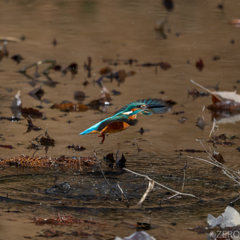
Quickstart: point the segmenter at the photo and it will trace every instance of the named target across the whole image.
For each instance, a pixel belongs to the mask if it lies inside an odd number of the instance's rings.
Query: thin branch
[[[125,195],[122,189],[119,184],[119,182],[117,182],[117,185],[122,194],[123,198],[125,199],[127,203],[127,207],[129,208],[129,201]]]
[[[152,180],[150,181],[149,181],[147,190],[146,191],[138,203],[138,204],[136,205],[141,207],[143,202],[144,202],[148,194],[152,191],[154,187],[154,183],[156,183]]]
[[[102,171],[101,163],[100,163],[96,154],[95,152],[94,155],[97,161],[102,174],[104,178],[110,189],[114,194],[114,195],[120,199],[120,198],[117,193],[113,190],[108,181],[104,174],[103,169]]]
[[[140,174],[132,171],[126,168],[123,168],[123,170],[124,170],[131,173],[145,178],[149,180],[150,181],[154,181],[154,183],[162,187],[163,188],[173,192],[179,195],[188,196],[193,197],[199,200],[201,200],[201,199],[192,194],[184,193],[179,192],[159,183],[150,178],[146,175]]]
[[[222,102],[222,100],[223,99],[219,98],[219,96],[218,96],[206,88],[197,83],[192,80],[190,80],[192,83],[203,89],[212,95],[215,96],[218,100]]]

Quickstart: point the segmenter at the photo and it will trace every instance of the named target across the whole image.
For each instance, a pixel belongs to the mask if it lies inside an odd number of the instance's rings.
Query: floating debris
[[[71,144],[73,145],[68,145],[67,148],[70,149],[71,148],[75,150],[76,151],[81,151],[86,150],[86,148],[82,146]]]
[[[63,225],[80,224],[102,224],[100,225],[104,224],[97,221],[83,219],[79,219],[74,217],[70,215],[62,215],[64,216],[59,215],[57,216],[53,216],[49,218],[37,218],[33,219],[33,222],[37,224],[35,225],[43,225],[47,224],[56,225]]]
[[[13,166],[27,168],[53,168],[60,167],[75,168],[79,168],[79,166],[94,166],[95,164],[95,159],[93,156],[79,157],[78,158],[68,157],[62,156],[58,158],[46,157],[32,157],[25,155],[21,155],[21,156],[8,159],[0,159],[0,166]]]

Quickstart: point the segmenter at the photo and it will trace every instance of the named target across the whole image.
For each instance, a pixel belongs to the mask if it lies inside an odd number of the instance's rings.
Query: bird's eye
[[[141,105],[137,105],[137,108],[141,108]]]

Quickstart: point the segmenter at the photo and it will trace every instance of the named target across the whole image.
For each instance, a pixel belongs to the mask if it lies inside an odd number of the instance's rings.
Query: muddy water
[[[53,1],[22,1],[3,1],[0,5],[0,27],[2,36],[18,38],[23,35],[27,38],[19,42],[9,42],[7,46],[10,55],[19,54],[25,59],[18,65],[9,58],[4,58],[0,63],[1,84],[0,89],[0,117],[13,117],[10,107],[16,91],[20,90],[23,107],[35,107],[42,104],[27,94],[33,89],[26,77],[16,72],[21,68],[40,60],[55,60],[60,64],[66,66],[73,62],[79,63],[78,74],[72,79],[70,73],[61,78],[61,73],[50,70],[49,76],[58,83],[54,88],[43,84],[44,98],[52,102],[48,104],[43,102],[41,111],[46,118],[34,120],[34,124],[44,129],[48,126],[48,134],[57,141],[54,147],[50,147],[47,153],[43,149],[36,152],[34,156],[43,156],[58,157],[62,155],[75,157],[91,155],[95,150],[100,158],[118,150],[126,156],[128,169],[148,174],[156,180],[177,190],[181,190],[183,175],[182,169],[185,165],[189,154],[183,153],[180,159],[174,149],[202,149],[196,139],[207,140],[212,126],[212,114],[207,110],[201,110],[212,102],[210,96],[193,100],[186,92],[196,87],[190,81],[190,78],[204,86],[213,86],[220,82],[220,91],[232,91],[238,88],[239,73],[240,39],[239,29],[229,25],[228,21],[234,18],[239,18],[239,1],[227,2],[223,11],[217,8],[218,1],[183,1],[175,3],[175,10],[169,14],[159,1]],[[206,225],[207,213],[218,215],[223,212],[229,201],[237,196],[238,188],[218,171],[214,171],[211,167],[195,160],[188,160],[188,169],[184,191],[198,196],[206,201],[199,203],[196,199],[186,198],[172,199],[159,205],[159,201],[169,196],[169,192],[156,188],[149,196],[144,204],[144,209],[137,208],[136,204],[146,189],[147,183],[144,179],[135,177],[129,173],[120,173],[111,170],[103,164],[106,176],[114,186],[118,180],[126,191],[130,201],[130,208],[126,209],[126,203],[117,201],[109,191],[97,167],[85,169],[81,172],[77,171],[43,170],[18,169],[14,167],[1,169],[0,188],[0,239],[20,239],[27,237],[38,239],[41,231],[53,226],[37,226],[30,222],[35,217],[47,217],[58,214],[71,214],[76,217],[101,221],[106,225],[96,226],[84,226],[52,227],[66,233],[58,239],[77,239],[67,233],[81,230],[90,234],[95,233],[101,234],[102,238],[113,239],[115,235],[128,236],[136,230],[129,225],[122,223],[148,222],[157,228],[147,231],[156,238],[199,239],[206,239],[207,235],[199,235],[186,229],[200,225]],[[76,102],[73,98],[74,90],[84,91],[87,97],[83,103],[85,104],[100,97],[100,88],[93,82],[99,78],[99,70],[107,65],[102,59],[137,59],[140,64],[148,62],[169,62],[173,67],[166,71],[158,69],[157,75],[154,67],[150,68],[120,64],[112,67],[114,72],[122,69],[136,71],[135,75],[127,78],[119,87],[117,82],[104,81],[104,85],[109,91],[116,90],[122,93],[118,96],[112,96],[112,105],[104,112],[90,110],[86,112],[64,112],[49,108],[55,103],[59,103],[65,100]],[[124,131],[107,137],[102,146],[97,135],[79,136],[79,133],[99,121],[112,115],[119,108],[133,100],[148,98],[161,98],[177,102],[172,111],[163,115],[139,116],[137,124]],[[30,141],[41,133],[33,131],[26,133],[27,121],[22,116],[19,122],[0,120],[0,143],[14,146],[13,150],[1,148],[1,158],[9,158],[23,154],[31,156],[34,152],[27,149]],[[206,147],[222,153],[228,167],[236,169],[240,168],[238,147],[239,139],[234,146],[214,146],[206,143]],[[239,122],[223,124],[219,123],[219,133],[238,136]],[[166,17],[170,20],[166,28],[167,39],[163,39],[154,29],[155,22]],[[88,78],[82,66],[88,55],[92,57],[92,78]],[[87,147],[85,151],[79,153],[65,148],[70,144],[77,144]],[[195,126],[199,116],[204,116],[206,124],[204,131]],[[196,69],[195,63],[199,58],[203,59],[205,67],[201,72]],[[55,184],[69,183],[67,190],[51,189]],[[181,116],[187,117],[185,124],[177,122]],[[138,151],[133,139],[136,138],[142,151]],[[141,136],[138,131],[141,127],[148,130]],[[173,115],[173,111],[184,111],[184,115]],[[194,156],[207,157],[204,153],[193,153]],[[51,43],[55,37],[59,44],[55,47]],[[90,83],[86,88],[82,85],[87,79]],[[212,61],[213,56],[220,56],[220,60]],[[47,81],[42,74],[39,81]],[[8,92],[6,88],[12,88],[13,92]],[[39,72],[45,69],[41,65]],[[34,68],[28,72],[34,74]],[[229,43],[234,38],[235,44]]]

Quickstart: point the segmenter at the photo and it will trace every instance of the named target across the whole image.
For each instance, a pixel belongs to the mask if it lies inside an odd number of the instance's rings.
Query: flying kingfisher
[[[172,104],[163,100],[159,99],[145,99],[143,100],[138,100],[134,102],[132,102],[128,104],[124,107],[119,110],[112,116],[103,120],[96,124],[79,134],[80,135],[85,135],[93,133],[98,133],[102,134],[98,137],[102,137],[102,139],[101,143],[103,143],[105,139],[105,134],[108,133],[114,133],[122,131],[128,128],[130,125],[131,120],[137,119],[136,118],[138,113],[149,116],[153,114],[154,113],[163,113],[167,112],[170,108]]]

